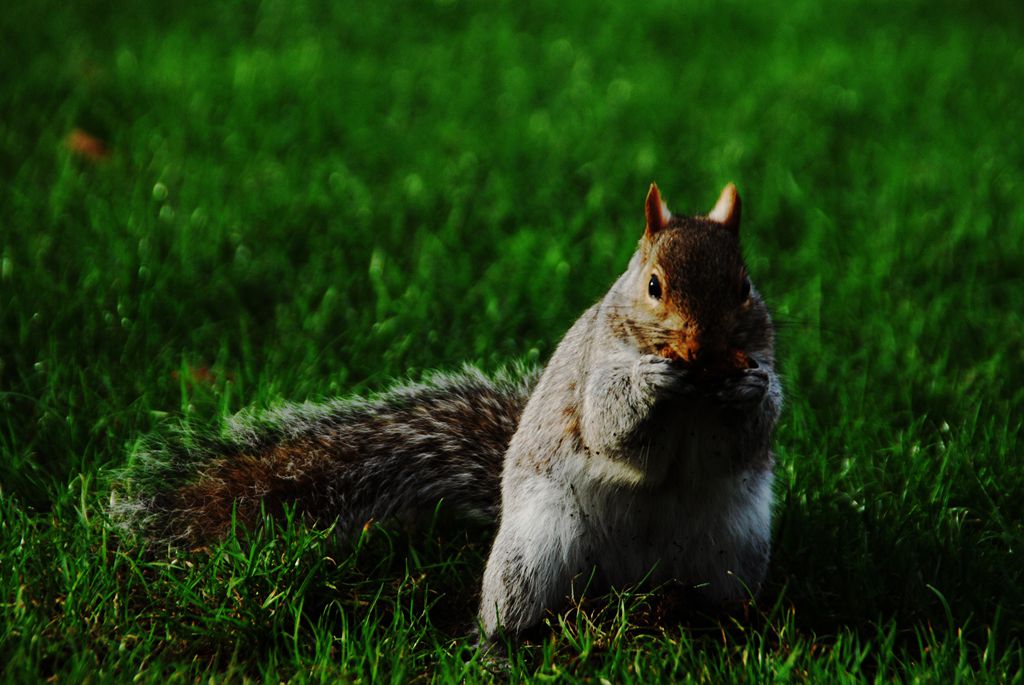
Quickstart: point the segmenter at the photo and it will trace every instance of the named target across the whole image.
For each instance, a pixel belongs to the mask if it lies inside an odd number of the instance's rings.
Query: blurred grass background
[[[770,2],[523,3],[464,0],[384,4],[340,2],[138,3],[10,2],[0,14],[0,624],[0,661],[9,680],[214,679],[493,680],[464,638],[487,536],[394,538],[378,532],[348,559],[318,534],[295,526],[206,554],[151,557],[117,543],[104,518],[105,474],[122,464],[136,437],[182,417],[203,424],[243,407],[373,390],[399,377],[473,361],[491,370],[512,359],[545,360],[566,328],[622,271],[642,228],[642,201],[654,179],[676,212],[705,212],[729,179],[744,195],[744,248],[755,281],[777,313],[788,407],[778,434],[778,503],[773,577],[750,619],[716,626],[640,625],[652,598],[626,595],[552,619],[551,638],[514,656],[506,676],[574,680],[955,679],[1021,680],[1024,622],[1024,473],[1020,445],[1024,342],[1024,11],[1018,2]]]

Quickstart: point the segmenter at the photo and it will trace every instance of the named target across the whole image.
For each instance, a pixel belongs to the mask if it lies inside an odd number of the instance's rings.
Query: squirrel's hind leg
[[[503,634],[515,639],[525,630],[539,623],[546,609],[558,607],[568,594],[574,577],[586,570],[586,550],[578,513],[570,510],[569,502],[549,482],[550,487],[503,505],[501,524],[490,553],[484,574],[479,618],[483,641],[492,643]]]

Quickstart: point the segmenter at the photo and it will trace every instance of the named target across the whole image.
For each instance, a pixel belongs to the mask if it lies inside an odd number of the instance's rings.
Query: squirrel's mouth
[[[661,356],[678,362],[701,375],[726,375],[758,367],[757,362],[751,358],[741,349],[726,349],[718,351],[688,343],[684,341],[679,345],[666,344],[657,351]]]

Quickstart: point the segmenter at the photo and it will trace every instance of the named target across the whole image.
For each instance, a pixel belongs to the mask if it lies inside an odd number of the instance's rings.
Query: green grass
[[[1017,2],[766,2],[526,3],[455,0],[426,3],[42,2],[11,2],[0,15],[0,500],[0,667],[12,681],[358,680],[362,681],[536,679],[564,681],[963,680],[1021,682],[1024,665],[1024,469],[1021,434],[1024,391],[1024,13]],[[473,361],[491,370],[514,358],[546,359],[566,327],[620,274],[642,227],[643,196],[653,178],[676,211],[705,211],[728,179],[744,194],[744,245],[753,276],[780,319],[780,357],[789,400],[777,437],[778,497],[773,566],[767,588],[747,616],[715,619],[680,615],[657,595],[628,594],[588,601],[550,620],[551,628],[501,666],[485,663],[466,640],[487,539],[482,532],[370,533],[352,551],[293,523],[197,554],[147,552],[118,541],[103,512],[110,471],[124,464],[134,439],[184,417],[202,424],[244,407],[373,390],[396,378]],[[95,163],[70,153],[64,141],[74,127],[106,140],[111,155]]]

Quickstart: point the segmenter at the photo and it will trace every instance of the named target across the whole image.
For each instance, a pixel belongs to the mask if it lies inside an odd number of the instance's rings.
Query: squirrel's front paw
[[[745,370],[739,375],[725,379],[722,384],[714,393],[715,398],[721,405],[737,408],[750,407],[760,403],[768,391],[770,380],[768,372],[761,368],[751,368]]]
[[[638,360],[635,371],[645,385],[653,390],[655,397],[659,399],[681,397],[693,394],[697,390],[690,373],[687,369],[676,362],[657,355],[644,355]]]

